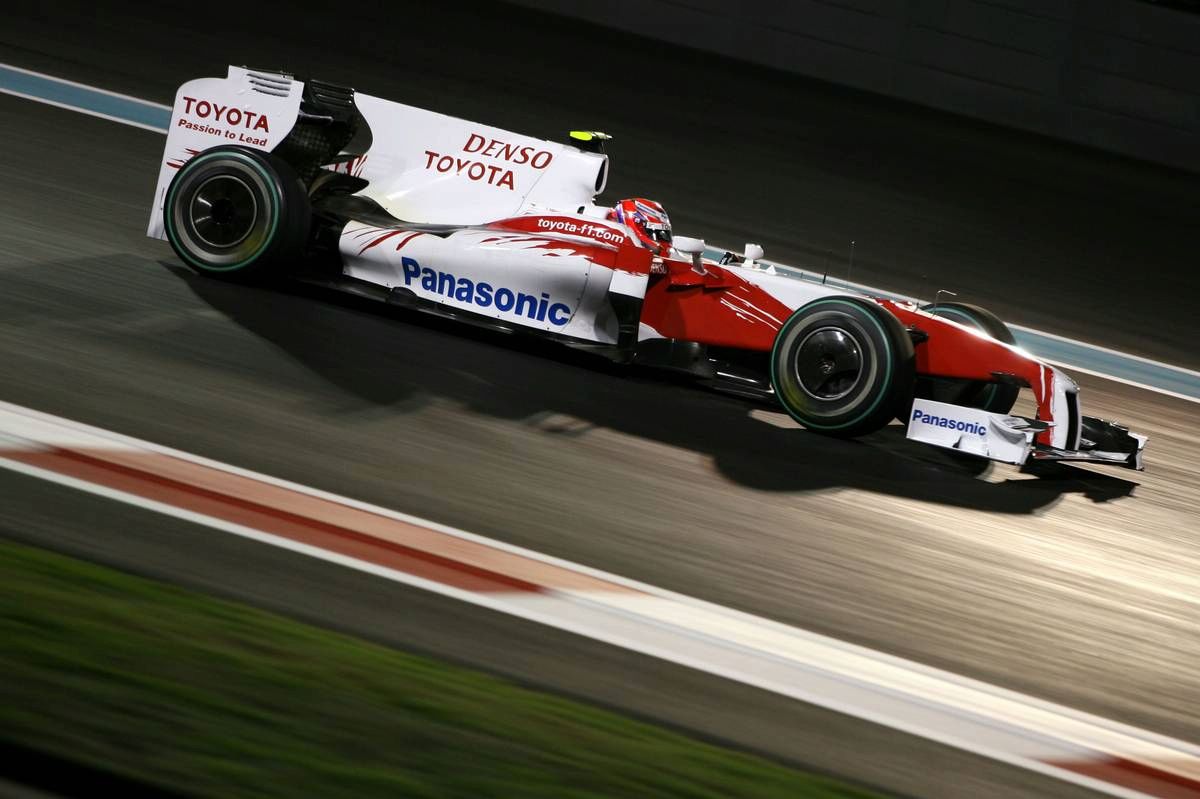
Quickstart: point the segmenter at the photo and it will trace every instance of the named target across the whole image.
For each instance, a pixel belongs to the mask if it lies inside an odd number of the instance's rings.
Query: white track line
[[[1155,386],[1150,385],[1081,366],[1075,363],[1042,358],[1047,363],[1077,372],[1169,397],[1193,403],[1200,404],[1200,398]]]
[[[28,69],[5,63],[0,63],[2,68],[60,84],[74,87],[85,91],[121,99],[153,108],[170,111],[172,107],[167,105],[150,101],[137,97],[105,89]]]
[[[0,402],[0,467],[391,580],[800,700],[1117,796],[1127,798],[1166,795],[1142,792],[1062,768],[1059,763],[1135,762],[1200,786],[1200,747],[882,653],[432,522],[10,404]],[[301,495],[417,525],[443,535],[446,543],[427,551],[453,559],[458,538],[602,581],[617,590],[547,589],[540,593],[499,590],[468,590],[314,546],[269,531],[235,523],[130,490],[123,490],[19,460],[31,453],[53,452],[55,448],[116,457],[133,453],[185,462],[265,487],[283,488]]]
[[[160,127],[135,121],[53,100],[0,87],[0,93],[33,101],[39,103],[115,122],[133,127],[158,133],[164,132]]]
[[[1008,326],[1015,330],[1034,334],[1038,336],[1066,343],[1071,345],[1098,351],[1123,359],[1182,373],[1192,377],[1200,378],[1200,371],[1193,370],[1173,364],[1127,353],[1091,343],[1015,324]]]

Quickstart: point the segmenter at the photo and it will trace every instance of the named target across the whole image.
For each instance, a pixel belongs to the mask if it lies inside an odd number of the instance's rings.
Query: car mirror
[[[701,258],[707,246],[703,239],[687,237],[675,237],[672,242],[672,245],[676,251],[692,256],[692,267],[695,272],[702,274],[706,271],[702,265]]]

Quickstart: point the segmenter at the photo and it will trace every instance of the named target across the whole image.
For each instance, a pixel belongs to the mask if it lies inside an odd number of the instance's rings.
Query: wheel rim
[[[193,195],[189,208],[191,228],[203,243],[216,249],[228,249],[241,244],[252,232],[258,219],[258,204],[253,191],[249,185],[237,175],[223,174],[211,177],[199,185]]]
[[[848,330],[835,327],[822,327],[809,332],[797,347],[794,363],[795,378],[802,390],[812,398],[827,402],[839,400],[849,395],[855,388],[863,371],[862,345]]]
[[[281,188],[275,176],[252,155],[238,151],[220,149],[201,154],[184,165],[169,187],[165,203],[164,225],[166,234],[176,252],[187,263],[202,272],[234,272],[254,265],[275,241],[279,228],[283,200]],[[209,207],[196,202],[198,192],[211,181],[215,181],[205,191],[204,200],[228,199],[229,204],[212,219],[205,219],[209,214]],[[207,228],[206,233],[212,239],[206,239],[196,229],[196,218]],[[214,242],[238,242],[220,246]],[[249,192],[249,199],[242,194],[243,189]]]

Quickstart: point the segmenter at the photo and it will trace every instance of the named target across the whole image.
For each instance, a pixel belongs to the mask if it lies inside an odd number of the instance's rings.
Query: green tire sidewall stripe
[[[269,173],[253,158],[244,153],[236,151],[223,151],[203,154],[187,162],[181,169],[166,197],[164,208],[164,226],[169,239],[179,254],[190,264],[198,269],[213,272],[228,272],[243,268],[258,259],[273,243],[278,227],[282,197],[277,180]],[[215,159],[233,159],[245,162],[261,176],[273,194],[276,201],[271,209],[270,226],[265,243],[261,246],[249,257],[237,263],[225,266],[213,266],[200,262],[193,258],[181,244],[173,223],[174,198],[185,172],[193,171],[206,162]]]
[[[779,386],[777,371],[778,355],[784,332],[789,330],[792,322],[801,311],[806,311],[824,305],[841,305],[856,309],[869,318],[879,332],[886,349],[886,361],[885,384],[890,390],[892,378],[894,355],[891,338],[875,315],[858,303],[848,300],[836,298],[814,300],[798,309],[784,324],[773,345],[771,359],[771,376],[773,385]],[[837,430],[846,428],[858,423],[876,410],[885,397],[891,391],[883,391],[867,409],[853,419],[837,425],[823,425],[810,422],[800,417],[785,403],[781,403],[792,418],[809,428],[824,430]]]

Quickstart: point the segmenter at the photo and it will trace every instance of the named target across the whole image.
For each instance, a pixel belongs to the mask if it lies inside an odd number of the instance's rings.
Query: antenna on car
[[[847,282],[851,281],[852,270],[854,261],[855,241],[851,239],[850,243],[849,258],[847,277]]]
[[[957,297],[956,293],[948,290],[940,289],[936,292],[934,302],[930,310],[931,315],[936,315],[941,296],[943,293],[952,297]]]

